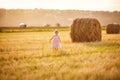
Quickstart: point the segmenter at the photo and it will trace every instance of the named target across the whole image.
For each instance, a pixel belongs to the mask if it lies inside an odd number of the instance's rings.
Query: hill
[[[120,12],[118,11],[111,12],[107,11],[89,11],[73,10],[56,10],[40,9],[0,9],[0,27],[17,26],[19,25],[19,23],[23,22],[27,24],[29,26],[44,26],[49,24],[50,25],[54,26],[58,23],[62,26],[69,26],[71,25],[73,20],[76,18],[97,18],[100,22],[102,26],[104,26],[110,23],[120,23]]]

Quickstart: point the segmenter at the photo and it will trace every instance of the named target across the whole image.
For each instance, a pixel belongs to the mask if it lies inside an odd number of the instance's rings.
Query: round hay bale
[[[72,25],[71,26],[71,30],[70,34],[71,36],[72,42],[88,42],[101,41],[101,28],[100,24],[98,20],[93,18],[81,18],[79,19],[80,18],[74,20]]]
[[[106,32],[109,34],[119,34],[120,32],[120,25],[118,24],[108,24],[107,27]]]
[[[20,23],[19,26],[22,27],[26,27],[28,26],[24,23]]]

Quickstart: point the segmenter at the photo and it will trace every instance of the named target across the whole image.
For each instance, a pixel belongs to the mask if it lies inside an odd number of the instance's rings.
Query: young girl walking
[[[60,49],[60,43],[61,41],[59,36],[59,32],[60,31],[56,30],[55,29],[54,34],[50,40],[51,42],[52,40],[52,48],[56,50],[58,50],[59,47]]]

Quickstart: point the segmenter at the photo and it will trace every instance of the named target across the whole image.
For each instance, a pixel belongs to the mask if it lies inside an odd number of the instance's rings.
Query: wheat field
[[[106,34],[105,30],[102,30],[102,40],[101,42],[77,43],[72,43],[70,37],[69,31],[60,31],[61,43],[61,47],[58,51],[54,51],[51,47],[51,43],[48,40],[52,37],[53,33],[52,31],[44,32],[45,31],[39,32],[30,32],[0,33],[0,80],[120,80],[120,34]]]

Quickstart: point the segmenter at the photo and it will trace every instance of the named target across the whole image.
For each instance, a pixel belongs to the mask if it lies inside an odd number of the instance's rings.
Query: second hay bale
[[[120,32],[120,25],[118,24],[108,24],[107,27],[106,32],[109,34],[119,34]]]
[[[101,28],[100,24],[98,20],[93,18],[83,18],[79,19],[80,18],[74,20],[72,25],[71,28],[71,35],[70,33],[72,41],[73,42],[88,42],[101,41]]]

